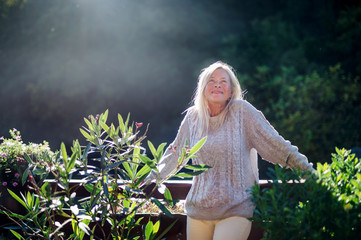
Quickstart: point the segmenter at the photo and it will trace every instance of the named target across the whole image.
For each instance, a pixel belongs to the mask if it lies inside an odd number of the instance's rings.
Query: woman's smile
[[[219,90],[214,90],[213,89],[212,94],[223,94],[223,92]]]

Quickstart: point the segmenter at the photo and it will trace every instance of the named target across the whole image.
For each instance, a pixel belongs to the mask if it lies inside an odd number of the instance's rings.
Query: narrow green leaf
[[[77,154],[77,152],[74,152],[71,157],[70,162],[68,164],[67,168],[67,172],[69,172],[74,168],[76,160]]]
[[[82,159],[85,159],[87,157],[89,150],[91,146],[91,142],[90,144],[89,142],[85,149],[82,156]]]
[[[109,134],[109,128],[110,130],[109,126],[102,121],[99,121],[100,126]]]
[[[69,219],[68,218],[68,223],[69,221],[70,220],[71,221],[73,233],[76,235],[78,233],[77,228],[77,223],[75,219]]]
[[[181,165],[182,165],[183,161],[184,163],[186,152],[185,148],[182,149],[182,153],[179,157],[178,160],[178,164]]]
[[[24,201],[19,198],[16,194],[9,189],[7,189],[11,196],[16,200],[27,209],[28,209],[28,207]]]
[[[10,230],[12,234],[16,237],[17,237],[17,239],[21,240],[25,240],[20,234],[15,231],[11,229],[12,230]]]
[[[44,182],[44,183],[41,187],[42,192],[41,190],[41,192],[45,194],[43,195],[47,195],[47,193],[50,193],[50,186],[49,182]]]
[[[101,194],[95,194],[97,195],[92,195],[92,197],[90,203],[90,208],[92,209],[97,205],[99,204],[99,199],[101,198]]]
[[[107,198],[109,198],[109,193],[108,184],[107,183],[103,181],[102,185],[104,193]]]
[[[30,165],[31,163],[32,165],[32,160],[28,154],[26,153],[24,153],[24,157]]]
[[[167,187],[165,190],[164,196],[167,202],[170,206],[173,206],[173,201],[171,193],[169,189]]]
[[[61,152],[64,162],[65,166],[67,166],[68,160],[68,158],[66,148],[64,143],[62,141],[61,146]]]
[[[76,141],[73,141],[73,145],[71,149],[73,154],[75,153],[77,158],[80,159],[81,157],[81,147],[78,140],[74,140]]]
[[[41,175],[47,171],[44,169],[37,168],[33,170],[33,174],[36,175]]]
[[[91,142],[93,142],[93,138],[88,134],[90,133],[88,133],[84,130],[80,128],[81,129],[79,129],[83,136]]]
[[[156,198],[152,198],[151,201],[158,206],[159,209],[167,216],[173,218],[173,216],[169,210],[157,199]]]
[[[106,151],[102,151],[104,152],[102,153],[100,161],[101,169],[105,169],[106,167],[105,156],[107,152]]]
[[[185,165],[184,168],[192,170],[202,170],[204,171],[210,168],[212,168],[211,166],[205,165]]]
[[[205,137],[203,138],[195,144],[189,152],[189,156],[192,156],[193,155],[203,146],[207,139],[207,137]]]
[[[163,143],[159,145],[157,149],[157,159],[159,159],[159,161],[164,152],[164,148],[167,144],[168,143]]]
[[[146,156],[142,155],[139,155],[139,157],[143,163],[147,164],[150,168],[155,169],[156,167],[155,163],[150,159]]]
[[[82,221],[85,225],[86,223],[86,226],[89,226],[90,220],[91,219],[86,219]],[[86,232],[84,231],[79,234],[80,240],[82,240],[83,239]],[[90,231],[88,235],[91,235],[92,232],[89,227],[88,227]]]
[[[21,219],[23,220],[27,218],[26,214],[25,216],[19,214],[8,212],[6,212],[6,214],[7,214],[12,217],[15,218]],[[5,213],[5,212],[0,210],[0,214],[5,214]]]
[[[128,113],[127,118],[125,124],[125,128],[128,128],[130,116],[130,113]]]
[[[102,114],[101,115],[102,120],[105,124],[108,118],[108,113],[109,113],[108,109]]]
[[[137,173],[135,177],[137,178],[141,177],[145,175],[149,175],[148,174],[151,170],[151,169],[148,165],[144,165]]]
[[[23,173],[22,178],[22,185],[24,185],[28,178],[29,174],[29,170],[30,166],[28,166]]]
[[[148,139],[147,144],[148,142],[148,146],[152,154],[156,159],[157,155],[157,152],[153,144]]]
[[[126,131],[125,130],[124,121],[121,115],[119,114],[118,113],[118,117],[119,127],[122,134]]]
[[[100,193],[101,189],[96,187],[95,185],[91,184],[86,184],[88,185],[84,185],[84,188],[89,192],[93,194],[91,195],[95,195],[99,193]]]
[[[117,135],[116,133],[116,129],[113,123],[112,123],[110,127],[111,129],[110,133],[114,138],[114,134]]]
[[[119,137],[119,133],[120,129],[118,126],[115,130],[115,137],[116,135],[118,139]]]
[[[196,172],[192,172],[184,173],[186,172],[179,173],[173,176],[176,177],[183,178],[187,178],[199,175],[200,174],[204,172],[202,171],[194,171]]]
[[[84,122],[88,125],[89,130],[94,130],[92,125],[90,121],[86,118],[84,118]]]
[[[140,175],[140,176],[135,183],[136,186],[140,186],[139,185],[149,174],[151,170],[148,166],[144,166],[147,167],[147,172],[144,172],[146,173]]]
[[[153,226],[153,231],[154,235],[159,231],[160,225],[160,220],[158,220]]]
[[[149,221],[146,226],[145,229],[145,239],[150,240],[151,240],[151,236],[153,232],[153,222],[151,221]]]
[[[139,162],[140,148],[140,142],[139,142],[134,146],[133,153],[133,162],[139,163],[137,162]],[[133,164],[132,167],[133,172],[135,173],[138,167],[138,165],[137,164]]]
[[[93,130],[94,131],[90,131],[90,133],[96,133],[97,135],[101,134],[99,132],[99,127],[96,120],[94,116],[91,116],[91,122]]]
[[[29,208],[32,208],[33,206],[33,198],[30,194],[30,192],[27,192],[26,197],[27,202],[29,206]]]
[[[156,239],[157,240],[161,240],[166,233],[169,232],[170,228],[171,230],[172,228],[176,223],[178,220],[177,218],[173,223],[168,226]]]
[[[107,172],[118,167],[119,165],[124,164],[124,161],[126,160],[121,160],[123,161],[118,161],[114,163],[113,163],[105,168],[106,173]]]
[[[132,179],[134,178],[134,174],[133,174],[132,170],[127,162],[123,162],[123,166],[126,171],[129,178]]]

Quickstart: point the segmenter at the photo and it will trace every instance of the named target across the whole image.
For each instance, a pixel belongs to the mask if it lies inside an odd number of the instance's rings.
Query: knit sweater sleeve
[[[258,110],[248,102],[244,101],[243,108],[243,120],[245,125],[246,137],[246,141],[250,144],[251,148],[255,148],[262,158],[275,164],[278,164],[284,167],[298,168],[304,171],[314,171],[312,164],[309,163],[306,156],[298,152],[298,148],[290,143],[290,141],[284,139],[266,119],[262,112]]]
[[[158,168],[159,173],[152,171],[150,175],[146,178],[146,182],[149,183],[157,178],[161,180],[165,179],[171,172],[177,168],[178,164],[178,157],[180,156],[182,149],[185,145],[186,140],[190,141],[189,140],[190,133],[189,128],[189,113],[188,111],[182,122],[179,128],[175,139],[167,148],[164,153],[162,158],[159,163]],[[186,165],[186,162],[183,162],[182,165]]]

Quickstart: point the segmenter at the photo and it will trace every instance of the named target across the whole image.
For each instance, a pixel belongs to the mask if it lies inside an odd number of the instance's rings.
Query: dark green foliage
[[[296,4],[292,1],[284,1],[274,4],[275,8],[268,8],[262,17],[251,18],[241,31],[228,34],[223,38],[224,46],[221,51],[223,57],[232,64],[238,73],[242,87],[248,90],[246,98],[262,111],[280,133],[299,147],[301,152],[305,153],[312,162],[324,161],[328,157],[334,146],[343,146],[350,149],[361,145],[361,133],[355,129],[361,129],[360,115],[361,93],[360,57],[361,27],[360,23],[361,13],[361,5],[349,3],[342,6],[337,1],[303,1]],[[260,8],[267,4],[263,3]],[[339,4],[338,8],[334,7]]]
[[[272,76],[269,68],[265,67],[258,68],[258,72],[254,77],[255,81],[248,77],[243,78],[244,82],[250,83],[252,89],[256,89],[256,92],[263,92],[259,95],[249,95],[251,101],[272,102],[263,108],[265,114],[286,139],[290,139],[294,144],[300,147],[300,151],[306,154],[312,162],[323,162],[328,156],[335,144],[351,148],[360,144],[361,137],[361,133],[355,129],[361,129],[361,123],[356,116],[360,116],[361,112],[360,104],[361,88],[361,76],[353,77],[344,73],[339,64],[329,68],[329,69],[323,73],[314,72],[306,75],[298,75],[294,68],[283,67],[280,75]]]
[[[336,149],[337,153],[333,155],[331,164],[318,164],[316,173],[310,176],[309,173],[300,173],[299,171],[282,169],[278,167],[274,170],[270,170],[270,176],[273,180],[269,182],[270,187],[261,191],[258,185],[254,186],[252,190],[253,198],[256,208],[253,219],[258,224],[265,230],[264,239],[278,239],[276,240],[291,239],[297,240],[304,239],[358,239],[361,233],[361,173],[361,161],[344,149]],[[306,180],[301,180],[301,177],[307,177]]]

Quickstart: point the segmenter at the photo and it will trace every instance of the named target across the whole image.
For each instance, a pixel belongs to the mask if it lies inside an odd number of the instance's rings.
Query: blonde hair
[[[226,117],[229,111],[229,108],[232,102],[237,99],[242,99],[242,92],[239,81],[237,78],[233,69],[231,66],[221,61],[217,61],[206,68],[202,69],[201,73],[198,78],[198,82],[193,99],[193,106],[186,111],[191,111],[196,113],[197,119],[196,119],[198,131],[197,131],[199,135],[205,135],[208,131],[210,115],[210,112],[204,92],[205,92],[205,88],[208,82],[210,77],[215,70],[220,68],[226,71],[230,77],[231,89],[232,92],[231,97],[227,104],[225,108],[220,114],[220,118],[219,125],[215,127],[218,128],[223,124]]]

